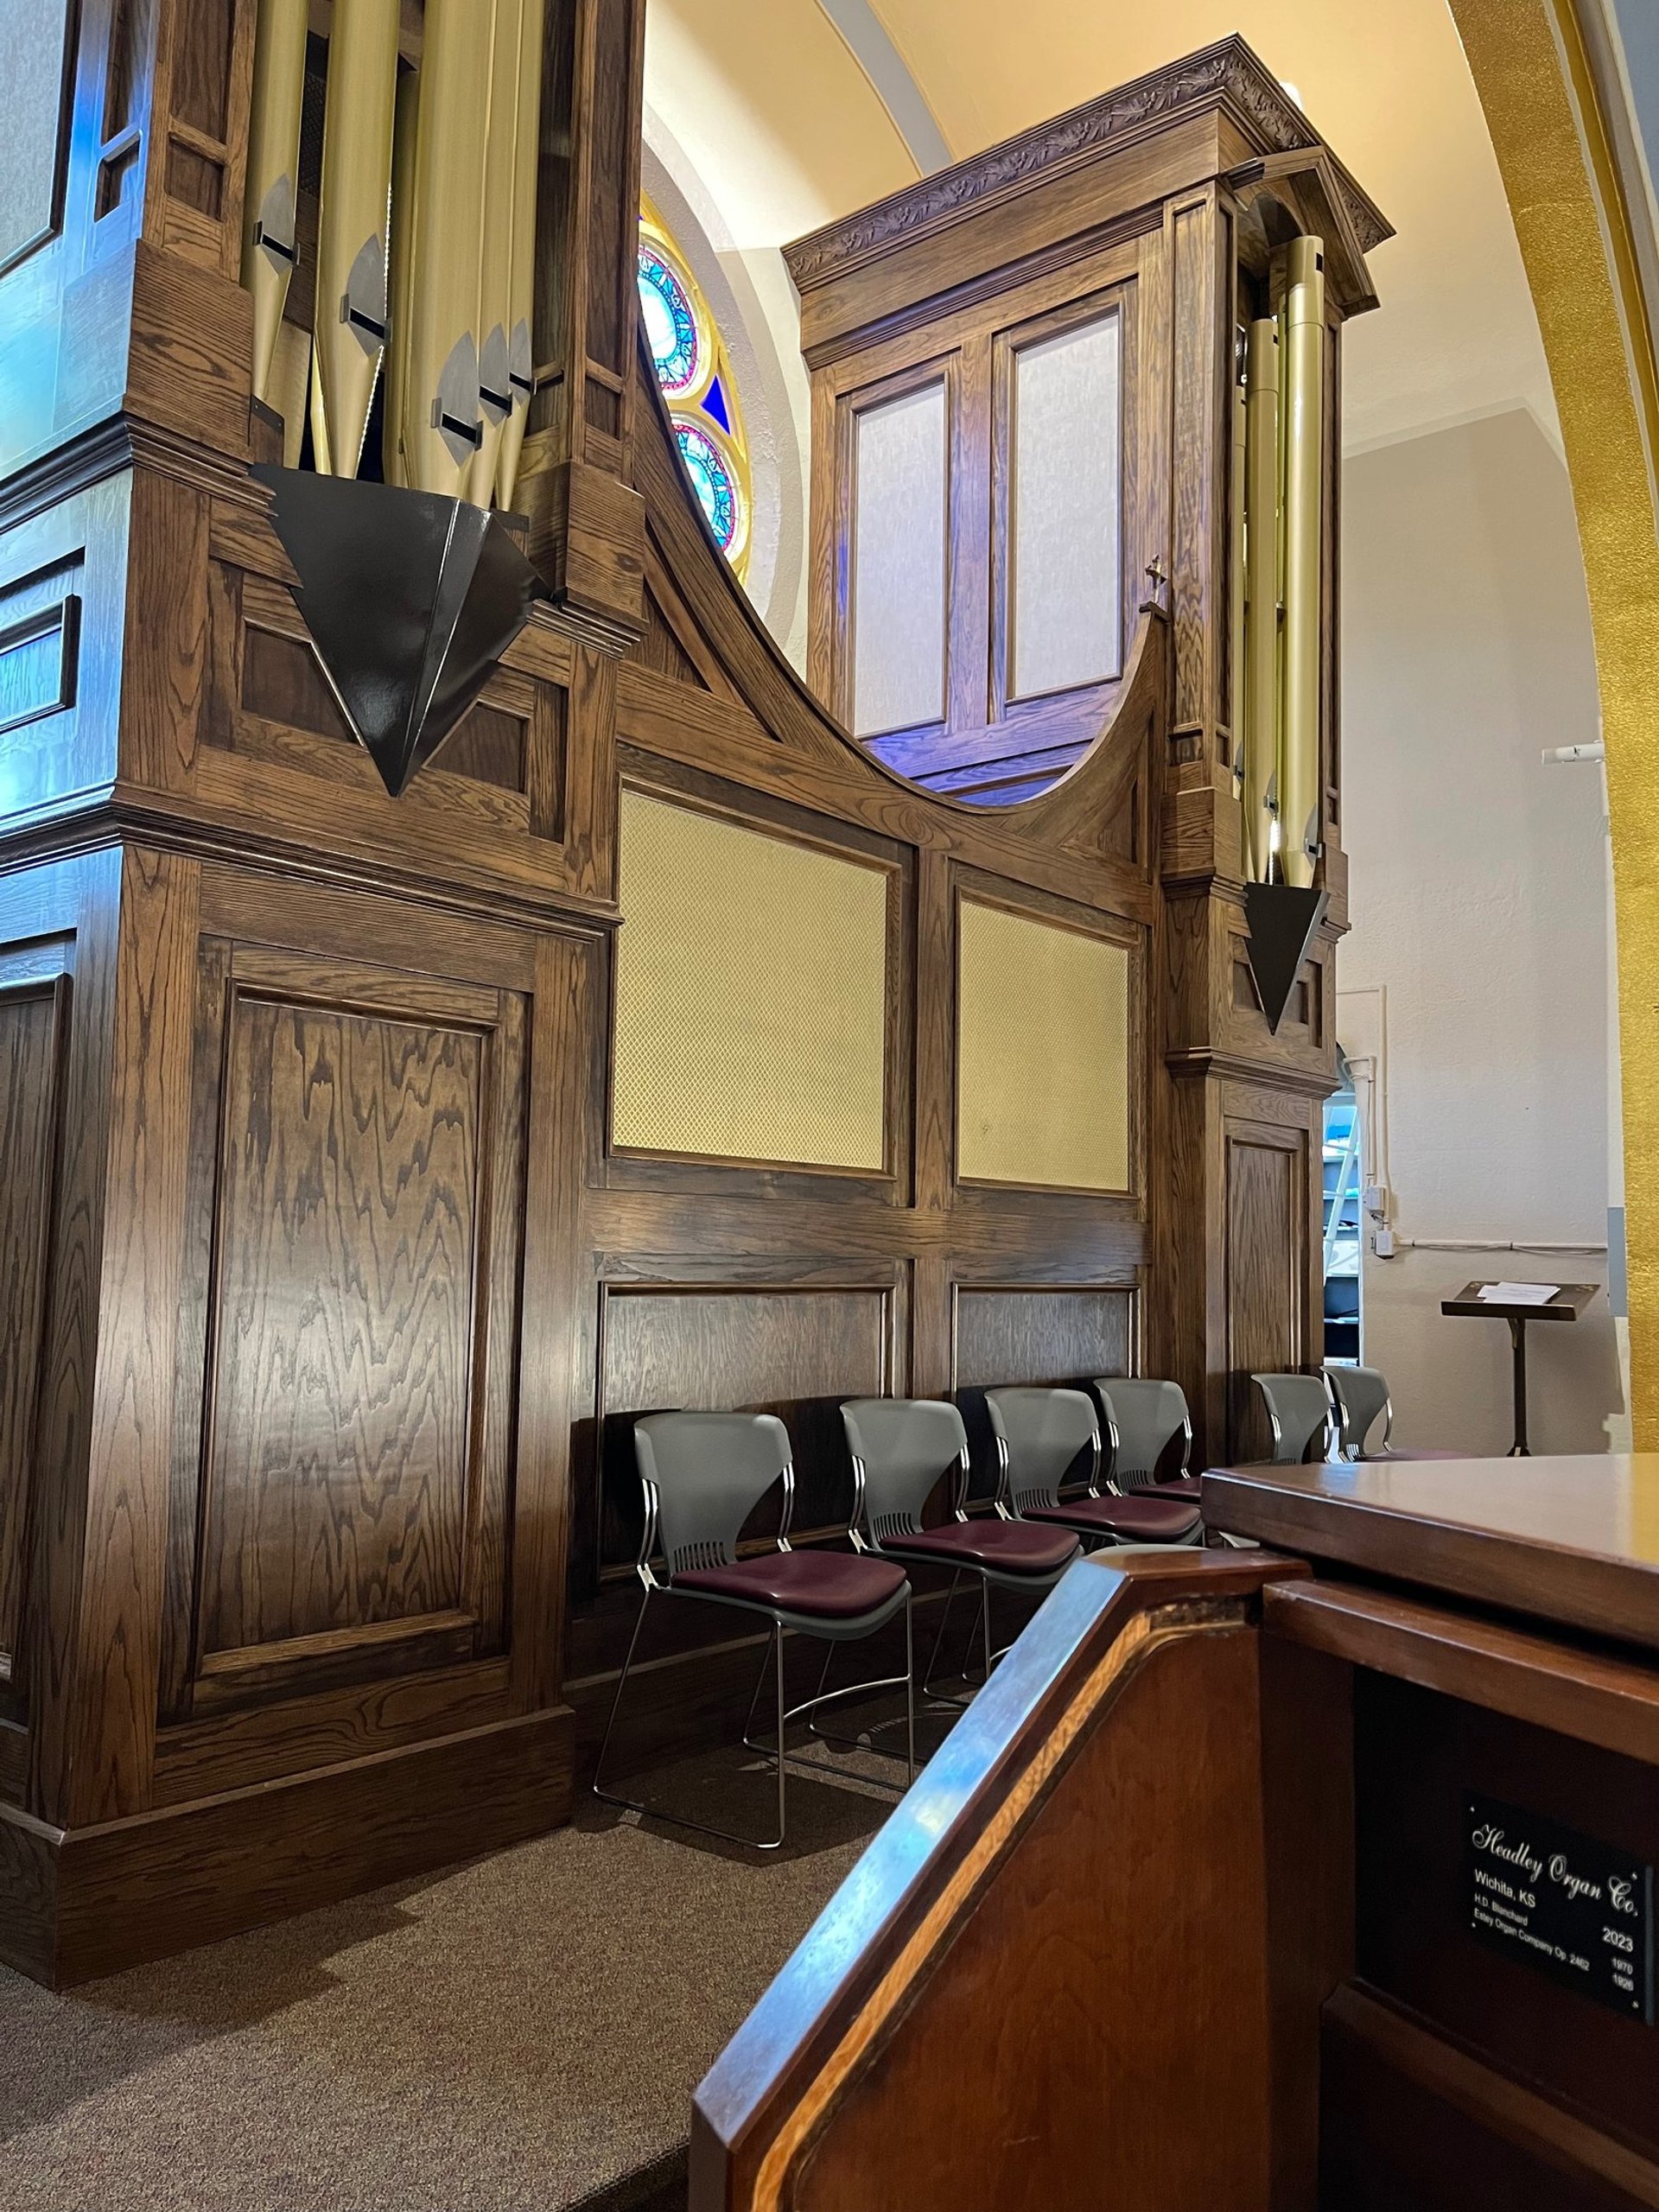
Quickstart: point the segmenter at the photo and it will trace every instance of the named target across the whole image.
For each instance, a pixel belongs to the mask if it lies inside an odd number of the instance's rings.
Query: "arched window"
[[[741,579],[746,572],[750,540],[752,481],[741,409],[726,346],[688,264],[648,200],[642,203],[638,263],[638,281],[645,332],[689,477],[714,536]]]

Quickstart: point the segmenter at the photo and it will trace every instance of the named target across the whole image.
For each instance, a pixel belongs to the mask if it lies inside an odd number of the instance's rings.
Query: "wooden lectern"
[[[1441,1313],[1448,1316],[1504,1319],[1508,1323],[1511,1342],[1514,1434],[1510,1457],[1529,1456],[1525,1328],[1530,1320],[1576,1322],[1593,1300],[1599,1287],[1584,1283],[1557,1286],[1549,1299],[1535,1302],[1507,1302],[1481,1294],[1497,1287],[1471,1281],[1457,1296],[1442,1301]]]
[[[1256,1548],[1077,1564],[893,1815],[697,2093],[692,2151],[692,2212],[849,2212],[869,2207],[1147,2212],[1602,2211],[1659,2203],[1659,2035],[1655,2024],[1653,1867],[1659,1859],[1659,1457],[1243,1468],[1205,1476],[1207,1522]]]

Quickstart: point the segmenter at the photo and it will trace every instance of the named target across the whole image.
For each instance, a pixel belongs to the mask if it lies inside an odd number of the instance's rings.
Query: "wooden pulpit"
[[[1206,1519],[1245,1548],[1078,1562],[1011,1652],[696,2093],[692,2212],[852,2212],[880,2205],[983,2212],[1597,2212],[1659,2203],[1659,2033],[1655,2025],[1654,1866],[1659,1860],[1659,1457],[1254,1467],[1205,1476]]]

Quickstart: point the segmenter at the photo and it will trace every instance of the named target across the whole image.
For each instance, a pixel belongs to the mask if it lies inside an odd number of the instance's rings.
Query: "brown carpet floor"
[[[0,2212],[556,2212],[670,2158],[687,2137],[691,2090],[851,1865],[887,1807],[849,1780],[833,1788],[808,1778],[791,1789],[790,1849],[764,1861],[610,1815],[584,1800],[575,1827],[440,1876],[397,1886],[56,1997],[0,1968]],[[650,1782],[654,1801],[759,1827],[770,1808],[766,1777],[737,1759]]]

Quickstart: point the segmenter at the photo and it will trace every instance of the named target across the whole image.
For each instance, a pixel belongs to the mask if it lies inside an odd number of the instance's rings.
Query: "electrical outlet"
[[[1381,1224],[1374,1230],[1371,1238],[1371,1249],[1374,1256],[1382,1259],[1392,1258],[1395,1255],[1395,1238],[1393,1231],[1386,1226]]]

